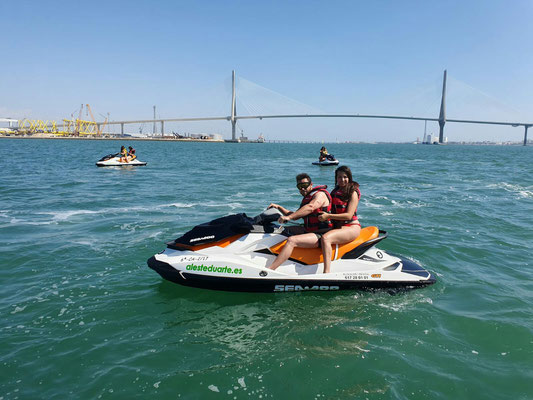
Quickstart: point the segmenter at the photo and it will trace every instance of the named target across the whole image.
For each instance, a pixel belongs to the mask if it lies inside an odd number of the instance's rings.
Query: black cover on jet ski
[[[248,234],[253,228],[253,220],[244,213],[240,213],[222,217],[200,225],[196,226],[190,231],[178,238],[172,243],[177,244],[181,244],[189,246],[197,245],[219,241],[225,238],[238,234]]]
[[[112,154],[109,154],[101,158],[99,161],[106,161],[112,158],[116,157],[121,153],[116,153]]]

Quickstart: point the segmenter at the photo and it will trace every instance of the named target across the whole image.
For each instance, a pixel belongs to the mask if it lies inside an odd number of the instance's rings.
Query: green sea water
[[[533,147],[472,146],[436,146],[385,144],[328,144],[328,150],[353,171],[363,193],[358,212],[363,225],[376,225],[390,234],[378,247],[412,259],[437,275],[435,286],[399,293],[363,292],[263,294],[218,292],[183,287],[163,280],[145,264],[149,257],[165,248],[165,244],[199,223],[240,211],[255,216],[272,201],[294,210],[302,200],[295,187],[294,175],[308,171],[316,184],[334,185],[333,168],[312,166],[321,144],[256,144],[1,139],[0,144],[0,345],[0,399],[91,399],[108,398],[209,399],[288,398],[321,399],[533,399],[533,270],[532,266],[533,220]],[[103,155],[117,151],[121,145],[133,145],[146,168],[97,168],[94,163]]]

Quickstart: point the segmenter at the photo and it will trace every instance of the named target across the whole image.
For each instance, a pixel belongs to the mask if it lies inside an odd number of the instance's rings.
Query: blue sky
[[[533,122],[533,23],[533,1],[525,1],[310,1],[96,1],[88,2],[3,0],[0,4],[2,38],[0,46],[3,61],[0,65],[0,117],[61,120],[77,114],[81,104],[90,104],[98,120],[109,113],[111,120],[149,119],[153,116],[153,105],[157,105],[157,118],[229,115],[231,70],[235,69],[238,77],[238,114],[246,115],[246,109],[290,113],[304,110],[337,113],[386,114],[438,117],[443,70],[448,69],[448,118],[497,120]],[[252,139],[262,132],[268,139],[344,141],[411,141],[423,135],[423,122],[346,119],[299,119],[268,121],[240,121],[239,128]],[[445,131],[450,140],[522,140],[524,129],[447,123]],[[227,122],[168,124],[166,132],[218,132],[229,138],[232,126]],[[428,124],[428,132],[437,133],[437,124]],[[151,126],[144,126],[144,132],[151,131]]]

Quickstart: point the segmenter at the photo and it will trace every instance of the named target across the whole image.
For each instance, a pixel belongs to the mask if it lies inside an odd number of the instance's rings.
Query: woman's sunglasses
[[[302,183],[298,183],[296,186],[299,190],[301,189],[305,189],[307,188],[312,184],[309,182],[301,182]]]

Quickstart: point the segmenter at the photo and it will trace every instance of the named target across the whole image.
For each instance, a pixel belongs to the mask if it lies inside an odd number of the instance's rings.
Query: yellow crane
[[[102,132],[108,121],[106,117],[100,129],[100,127],[98,123],[96,121],[92,112],[91,108],[89,104],[86,104],[86,108],[92,119],[92,121],[96,124],[97,134],[99,136],[101,136]]]
[[[82,114],[83,110],[83,104],[81,104],[78,117],[76,121],[76,127],[75,132],[74,132],[76,136],[79,136],[81,131]]]

